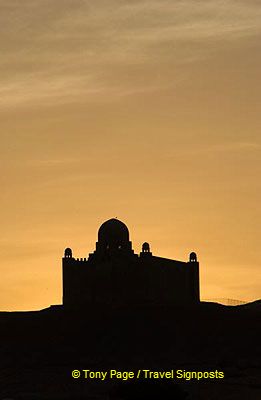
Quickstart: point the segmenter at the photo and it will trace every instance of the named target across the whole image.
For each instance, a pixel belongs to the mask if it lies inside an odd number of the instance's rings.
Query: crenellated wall
[[[154,256],[149,253],[141,253],[139,256],[135,254],[125,257],[112,257],[102,261],[97,262],[93,259],[88,260],[85,258],[63,258],[63,304],[69,306],[80,306],[98,304],[112,305],[123,304],[130,305],[149,304],[160,305],[187,304],[194,303],[199,301],[199,262],[184,262],[172,260]]]

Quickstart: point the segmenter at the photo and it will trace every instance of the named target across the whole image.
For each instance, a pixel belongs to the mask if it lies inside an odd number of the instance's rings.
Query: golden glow
[[[260,149],[260,57],[261,9],[258,1],[146,1],[60,0],[56,2],[36,0],[12,1],[5,0],[0,3],[1,49],[0,84],[1,156],[1,220],[2,238],[0,244],[2,262],[0,290],[0,306],[1,310],[36,309],[61,302],[61,258],[65,247],[70,246],[77,257],[84,257],[94,249],[98,227],[103,221],[116,216],[128,225],[135,251],[139,252],[143,241],[149,241],[153,254],[186,261],[190,251],[196,251],[200,262],[201,297],[222,297],[250,300],[260,297]]]

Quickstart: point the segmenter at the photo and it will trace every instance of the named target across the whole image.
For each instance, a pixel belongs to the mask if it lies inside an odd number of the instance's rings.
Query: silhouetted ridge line
[[[225,305],[235,306],[245,304],[247,303],[247,301],[243,301],[234,299],[224,298],[209,298],[207,299],[202,299],[201,301],[209,302],[213,302]]]

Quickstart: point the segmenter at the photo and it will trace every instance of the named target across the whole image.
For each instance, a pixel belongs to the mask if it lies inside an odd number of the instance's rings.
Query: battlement
[[[88,258],[78,258],[70,257],[72,258],[63,257],[63,260],[66,260],[66,262],[84,262],[88,261]]]

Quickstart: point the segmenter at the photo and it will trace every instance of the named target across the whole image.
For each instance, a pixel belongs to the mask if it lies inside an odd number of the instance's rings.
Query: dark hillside
[[[55,307],[36,312],[0,312],[0,350],[1,358],[0,399],[83,399],[96,398],[100,399],[117,398],[156,398],[159,390],[164,398],[211,399],[249,399],[253,400],[261,398],[260,366],[261,354],[260,347],[261,325],[260,311],[261,301],[242,306],[230,307],[209,303],[203,303],[193,308],[141,308],[105,310],[101,309],[72,312]],[[74,369],[80,370],[105,371],[113,369],[120,371],[137,371],[141,369],[148,369],[152,371],[182,370],[189,371],[224,371],[225,379],[191,379],[154,379],[121,381],[115,378],[102,381],[84,378],[74,379],[71,374]]]

